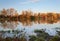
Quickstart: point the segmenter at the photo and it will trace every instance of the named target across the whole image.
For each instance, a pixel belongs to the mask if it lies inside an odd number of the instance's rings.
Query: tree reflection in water
[[[2,27],[5,29],[5,28],[11,28],[11,29],[15,29],[17,26],[20,25],[21,22],[23,26],[32,26],[33,24],[41,24],[42,23],[42,24],[45,24],[46,23],[46,21],[44,21],[44,19],[40,20],[36,18],[35,19],[26,19],[21,21],[21,20],[20,21],[18,20],[17,21],[12,21],[11,19],[10,21],[4,20],[4,21],[0,21],[0,25]],[[51,22],[49,24],[53,24],[53,22],[52,23]],[[48,24],[48,23],[47,24]]]
[[[13,21],[7,22],[9,21],[3,21],[5,22],[0,22],[0,26],[4,28],[4,29],[8,28],[13,29],[15,29],[19,23],[17,22],[19,21]]]

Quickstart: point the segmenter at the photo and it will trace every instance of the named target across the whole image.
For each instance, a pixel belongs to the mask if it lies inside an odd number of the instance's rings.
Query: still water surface
[[[7,21],[3,22],[0,22],[0,31],[3,30],[21,30],[25,28],[25,32],[26,30],[27,34],[31,34],[29,35],[34,34],[34,30],[37,29],[45,29],[47,33],[49,33],[51,35],[55,35],[57,33],[56,30],[60,30],[60,25],[59,21],[58,23],[50,24],[45,23],[43,24],[44,23],[41,24],[33,22],[28,23],[30,22],[28,22],[24,23],[23,21],[23,23],[18,21],[12,21],[8,22]],[[55,28],[59,28],[59,29],[55,29]]]

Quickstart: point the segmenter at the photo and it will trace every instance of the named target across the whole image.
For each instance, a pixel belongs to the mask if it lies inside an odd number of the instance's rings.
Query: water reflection
[[[43,21],[45,20],[38,20],[37,18],[33,21],[28,19],[26,20],[18,21],[20,20],[16,21],[11,21],[13,20],[8,21],[4,20],[6,21],[0,21],[0,27],[7,28],[15,29],[18,25],[20,25],[21,22],[22,26],[33,26],[34,24],[38,24],[39,27],[39,24],[46,24],[47,25],[49,24]],[[59,22],[57,23],[56,23],[53,24],[53,23],[50,25],[59,24]],[[41,22],[42,22],[43,23],[41,23]]]
[[[15,29],[19,23],[17,22],[19,21],[8,21],[10,22],[6,21],[2,21],[1,23],[0,21],[0,27],[3,27],[4,29],[8,28]]]
[[[27,30],[26,31],[31,34],[34,29],[46,29],[46,33],[47,32],[51,35],[55,35],[56,33],[56,29],[54,29],[52,28],[58,27],[59,28],[60,27],[60,23],[58,22],[59,23],[49,24],[45,22],[43,20],[41,24],[41,20],[37,20],[37,17],[34,21],[30,20],[27,19],[27,20],[18,21],[20,20],[16,21],[11,21],[13,20],[8,21],[4,20],[6,21],[0,21],[0,28],[3,28],[3,30],[6,29],[17,29],[21,30],[22,28],[26,28]],[[54,33],[53,34],[53,32],[54,32]]]

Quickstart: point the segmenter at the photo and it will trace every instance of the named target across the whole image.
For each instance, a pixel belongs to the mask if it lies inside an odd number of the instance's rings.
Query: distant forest
[[[26,10],[21,12],[22,13],[18,13],[17,10],[13,9],[15,8],[11,8],[9,9],[4,9],[0,10],[0,22],[3,21],[18,21],[22,22],[22,23],[27,21],[28,22],[36,22],[37,21],[39,23],[50,23],[51,24],[56,23],[60,21],[60,13],[48,12],[46,13],[42,12],[44,13],[37,12],[39,13],[35,13],[30,10]]]

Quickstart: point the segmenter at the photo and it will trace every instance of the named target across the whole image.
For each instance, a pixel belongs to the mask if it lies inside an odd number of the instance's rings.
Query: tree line
[[[34,13],[30,10],[23,11],[20,13],[16,12],[18,11],[13,8],[9,8],[11,9],[4,9],[0,10],[0,21],[6,21],[4,20],[11,21],[18,21],[22,22],[22,23],[27,21],[30,22],[34,21],[34,22],[38,21],[38,23],[52,23],[50,24],[56,23],[60,21],[60,13],[52,13],[54,12],[43,13],[37,12],[39,13]]]

